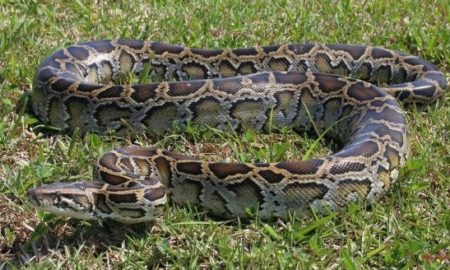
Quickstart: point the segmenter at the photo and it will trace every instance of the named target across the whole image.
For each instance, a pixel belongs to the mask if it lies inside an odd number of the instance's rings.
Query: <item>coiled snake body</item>
[[[289,213],[300,215],[311,209],[320,211],[338,209],[353,201],[375,202],[397,181],[399,169],[408,157],[407,128],[403,111],[395,99],[408,103],[428,103],[442,95],[446,87],[445,76],[429,63],[417,57],[380,48],[349,45],[292,44],[279,46],[226,50],[209,50],[193,49],[156,42],[115,40],[90,42],[68,47],[53,54],[39,67],[32,95],[33,110],[43,122],[69,132],[78,129],[84,132],[148,133],[159,137],[174,126],[185,127],[187,122],[203,124],[222,129],[226,128],[263,130],[270,120],[273,126],[286,126],[301,132],[312,130],[314,126],[322,130],[329,128],[328,135],[343,145],[340,151],[326,157],[304,161],[256,164],[210,162],[158,149],[127,146],[108,152],[98,161],[96,182],[54,183],[29,190],[30,201],[37,207],[54,213],[80,218],[109,218],[126,223],[135,223],[154,219],[168,198],[179,204],[199,205],[213,214],[226,217],[232,216],[247,217],[250,209],[256,210],[261,218],[284,217]],[[146,72],[157,83],[117,85],[121,74]]]

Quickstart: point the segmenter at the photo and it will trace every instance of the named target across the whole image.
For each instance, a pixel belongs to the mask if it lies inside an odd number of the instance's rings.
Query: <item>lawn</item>
[[[314,144],[313,139],[300,137],[288,130],[271,134],[245,132],[244,136],[195,127],[184,133],[175,132],[162,138],[122,138],[92,134],[84,136],[42,133],[42,127],[33,116],[17,108],[22,95],[31,91],[37,66],[55,49],[82,41],[121,38],[162,41],[191,47],[218,48],[309,42],[375,45],[415,54],[430,61],[446,72],[450,72],[450,9],[446,0],[378,1],[311,1],[285,0],[275,1],[203,0],[181,1],[94,1],[20,1],[0,1],[0,268],[137,269],[149,268],[234,269],[381,269],[449,269],[450,262],[450,94],[425,108],[409,108],[407,114],[410,127],[411,157],[402,171],[398,182],[381,202],[367,209],[364,205],[351,205],[343,211],[326,216],[312,216],[267,222],[256,219],[248,222],[215,219],[200,210],[184,208],[169,204],[163,217],[150,224],[126,226],[109,222],[84,222],[38,213],[27,203],[26,191],[33,186],[63,180],[92,179],[92,165],[100,155],[115,147],[128,144],[153,145],[216,160],[241,161],[265,161],[301,158]],[[313,155],[322,155],[330,150],[325,143],[315,149]]]

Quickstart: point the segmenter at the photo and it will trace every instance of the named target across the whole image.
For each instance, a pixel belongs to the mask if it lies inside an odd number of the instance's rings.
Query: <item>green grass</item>
[[[414,109],[408,111],[412,154],[391,193],[368,211],[363,205],[352,205],[342,212],[328,216],[297,218],[267,223],[259,220],[243,223],[238,220],[216,220],[197,210],[167,206],[164,217],[151,224],[126,227],[117,224],[73,221],[35,212],[26,202],[26,190],[32,186],[62,180],[91,179],[91,164],[103,153],[115,147],[132,142],[171,148],[183,153],[200,155],[204,158],[249,161],[301,159],[313,142],[287,131],[276,134],[261,135],[250,132],[240,135],[193,128],[182,134],[176,132],[157,141],[142,136],[135,139],[95,135],[49,136],[30,129],[36,121],[32,116],[15,112],[15,107],[22,93],[31,91],[34,73],[40,62],[56,48],[87,40],[121,38],[157,40],[194,47],[222,48],[309,41],[314,42],[368,44],[386,47],[418,55],[434,63],[442,70],[450,72],[450,25],[448,0],[387,1],[241,1],[235,0],[151,1],[145,5],[140,1],[117,1],[95,5],[88,1],[22,1],[0,1],[0,268],[47,268],[92,269],[108,267],[116,269],[155,268],[172,268],[331,269],[411,269],[448,269],[450,262],[450,98],[448,94],[425,111]],[[321,155],[329,151],[322,145],[312,155]]]

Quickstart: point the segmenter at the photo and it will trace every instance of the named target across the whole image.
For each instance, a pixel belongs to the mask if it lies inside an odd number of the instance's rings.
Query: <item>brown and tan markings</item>
[[[71,46],[56,52],[43,62],[37,73],[32,96],[33,110],[43,122],[69,132],[79,129],[83,132],[147,133],[154,136],[161,136],[176,125],[182,128],[189,122],[204,124],[221,129],[227,128],[264,130],[271,120],[272,126],[292,128],[299,131],[325,130],[330,127],[329,136],[342,143],[342,148],[335,153],[319,159],[261,164],[210,162],[162,150],[132,146],[123,147],[106,153],[97,163],[98,176],[95,182],[57,183],[32,189],[29,193],[30,200],[39,208],[59,214],[79,218],[109,218],[126,223],[149,221],[159,214],[168,197],[177,204],[199,205],[214,215],[248,217],[248,209],[257,210],[261,218],[284,217],[289,213],[300,214],[313,210],[338,209],[353,201],[376,202],[398,178],[398,172],[408,156],[407,128],[403,111],[396,100],[406,104],[427,104],[442,96],[447,87],[444,75],[431,64],[417,57],[381,48],[353,45],[292,44],[277,46],[219,50],[192,49],[158,42],[115,40],[89,42]],[[139,74],[145,71],[153,83],[120,85],[123,74]]]

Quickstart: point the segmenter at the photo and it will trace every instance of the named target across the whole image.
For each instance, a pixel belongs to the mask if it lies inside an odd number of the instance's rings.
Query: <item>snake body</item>
[[[211,162],[158,149],[129,146],[116,149],[103,155],[97,163],[97,179],[91,182],[56,183],[35,188],[29,191],[30,200],[37,207],[54,213],[79,218],[109,218],[125,223],[133,223],[151,220],[160,213],[167,198],[178,204],[200,206],[215,215],[226,217],[248,217],[252,209],[262,218],[285,217],[290,213],[300,215],[311,210],[320,211],[340,209],[350,202],[361,201],[373,203],[389,190],[398,177],[399,170],[408,156],[407,127],[403,111],[398,102],[426,104],[436,99],[444,93],[446,86],[444,74],[431,64],[417,57],[381,48],[351,45],[291,44],[276,46],[221,50],[194,49],[157,42],[113,40],[89,42],[71,46],[56,52],[43,62],[37,73],[32,95],[33,110],[44,123],[57,127],[66,132],[72,132],[76,129],[85,132],[146,133],[155,136],[161,136],[176,125],[182,128],[190,122],[220,128],[264,130],[269,124],[278,127],[289,127],[297,131],[329,130],[327,135],[342,144],[341,150],[326,157],[304,161],[286,161],[275,163],[233,163]],[[154,82],[145,84],[119,84],[120,78],[124,73],[145,74]]]

